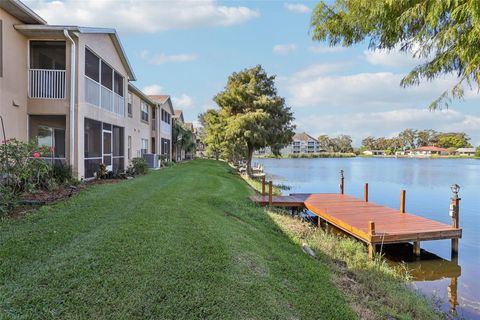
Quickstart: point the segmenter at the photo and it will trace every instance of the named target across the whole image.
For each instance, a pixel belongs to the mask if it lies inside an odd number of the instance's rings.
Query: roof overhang
[[[14,25],[15,29],[26,36],[33,37],[49,36],[56,37],[60,37],[64,38],[64,30],[74,33],[78,38],[78,34],[107,34],[109,35],[120,58],[128,74],[129,80],[136,80],[133,70],[115,29],[109,28],[99,28],[85,27],[73,26],[51,25]]]
[[[1,8],[24,23],[31,24],[39,24],[44,25],[48,23],[32,10],[20,1],[18,0],[0,0],[0,8]]]
[[[157,103],[152,100],[144,93],[138,88],[131,83],[129,83],[128,86],[129,91],[133,92],[134,93],[150,104],[153,105],[157,105],[155,104]]]

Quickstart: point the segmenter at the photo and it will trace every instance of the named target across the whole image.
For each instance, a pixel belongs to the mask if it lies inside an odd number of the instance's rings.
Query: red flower
[[[35,158],[40,158],[41,156],[42,155],[38,152],[35,152],[31,155]]]

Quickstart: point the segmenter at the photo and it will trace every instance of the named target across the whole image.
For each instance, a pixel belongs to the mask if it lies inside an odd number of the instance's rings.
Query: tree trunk
[[[247,146],[248,150],[247,168],[247,174],[250,178],[251,177],[253,172],[252,173],[252,168],[251,164],[253,156],[253,152],[254,152],[253,146],[252,146],[248,144]]]

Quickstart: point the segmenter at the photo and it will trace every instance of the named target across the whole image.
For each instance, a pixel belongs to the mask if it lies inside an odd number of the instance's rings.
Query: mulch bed
[[[43,205],[52,204],[56,203],[71,197],[85,189],[90,185],[98,185],[118,183],[125,180],[119,179],[98,179],[96,180],[91,180],[73,187],[68,186],[61,186],[55,190],[42,190],[31,193],[26,193],[21,196],[18,201],[32,204],[22,204],[18,206],[9,213],[6,218],[13,219],[21,217],[38,208]]]

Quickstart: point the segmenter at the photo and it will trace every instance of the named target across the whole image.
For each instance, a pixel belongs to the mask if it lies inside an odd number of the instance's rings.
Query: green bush
[[[131,176],[147,174],[148,170],[148,166],[147,161],[143,158],[137,157],[139,158],[133,158],[127,170],[127,174],[131,175]]]
[[[0,217],[7,215],[10,212],[16,207],[18,203],[17,200],[17,196],[16,195],[11,188],[0,184]]]
[[[57,163],[52,166],[51,171],[51,176],[56,183],[61,184],[75,184],[77,181],[75,177],[73,176],[73,172],[72,168],[69,164],[63,163]]]

